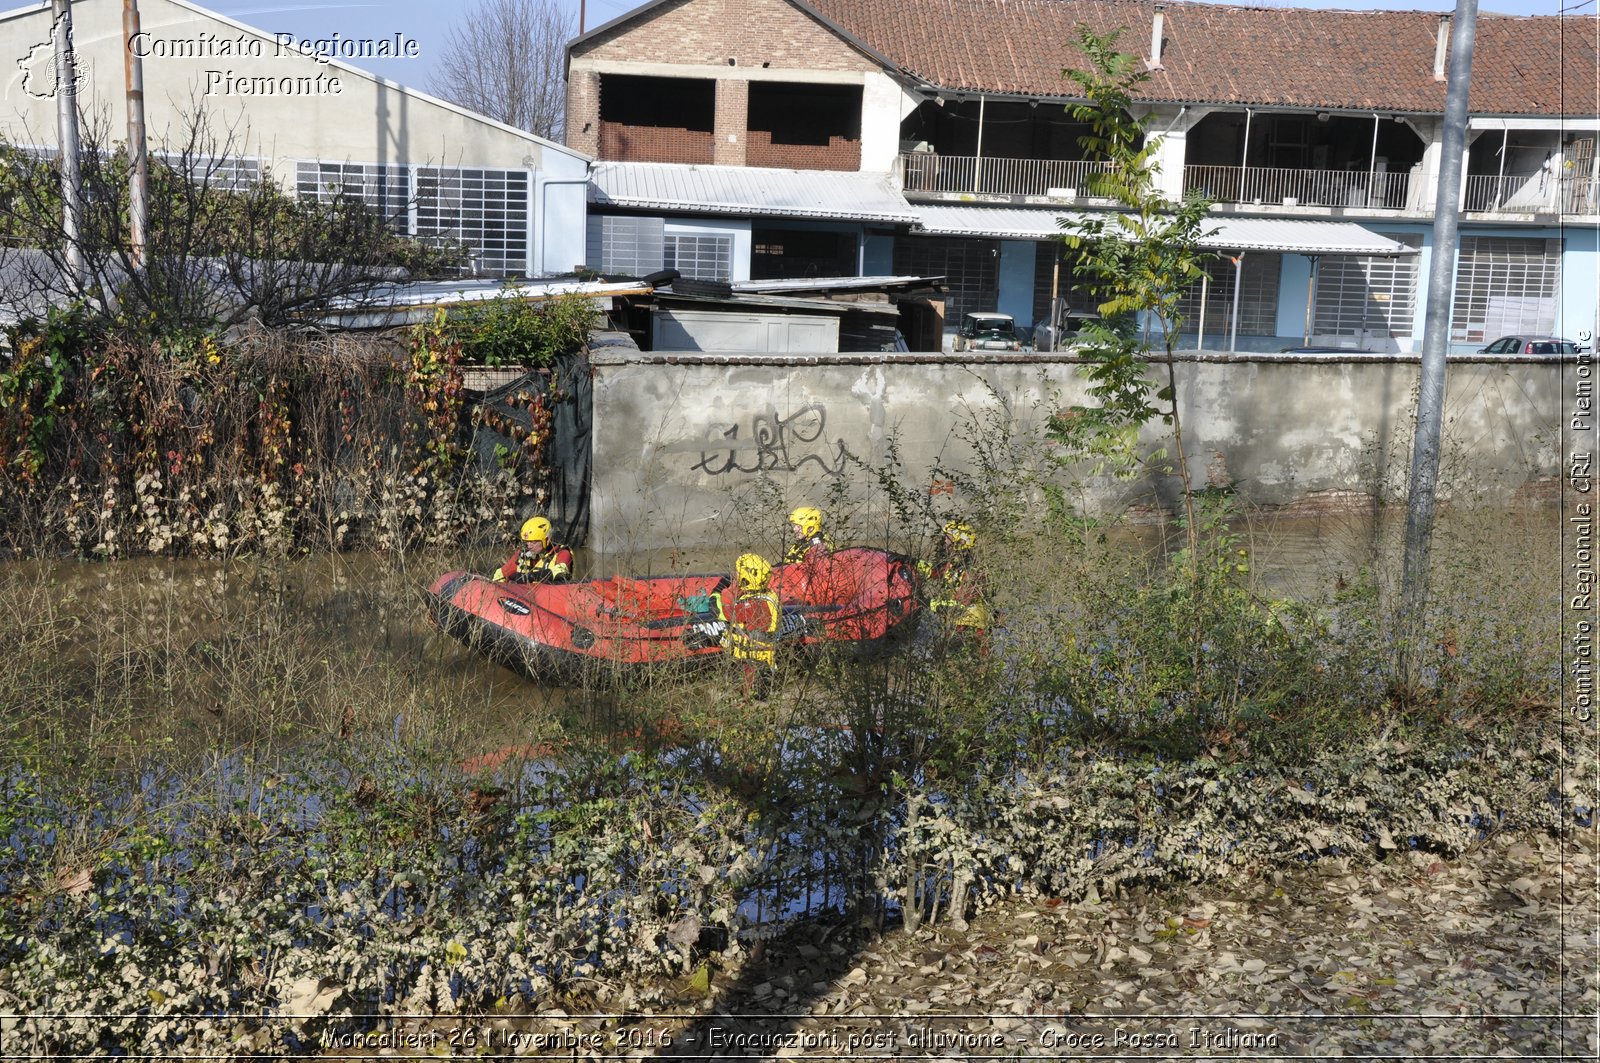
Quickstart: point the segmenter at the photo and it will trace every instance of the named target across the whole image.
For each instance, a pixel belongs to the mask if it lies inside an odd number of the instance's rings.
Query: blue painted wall
[[[869,233],[865,235],[862,268],[862,276],[889,276],[894,274],[893,263],[894,237],[890,234]]]
[[[1287,346],[1304,342],[1307,305],[1309,295],[1308,286],[1311,275],[1311,261],[1309,257],[1295,254],[1282,254],[1280,258],[1278,304],[1275,322],[1276,338],[1286,338],[1290,341],[1279,346]]]
[[[1557,334],[1573,339],[1586,330],[1600,336],[1600,227],[1571,225],[1562,227],[1462,226],[1461,236],[1507,236],[1544,239],[1559,238],[1565,242]],[[1274,321],[1275,337],[1239,335],[1238,348],[1245,351],[1272,351],[1304,342],[1311,262],[1305,255],[1283,254],[1280,265],[1278,303]],[[1011,314],[1022,328],[1033,325],[1034,259],[1040,245],[1033,241],[1000,241],[999,311]],[[1416,257],[1418,288],[1411,335],[1394,341],[1402,353],[1421,351],[1427,304],[1427,287],[1433,254],[1433,230],[1430,224],[1413,222],[1389,224],[1367,222],[1365,228],[1385,233],[1422,235],[1422,248]],[[867,255],[870,262],[892,263],[892,238],[868,236]],[[1449,351],[1460,354],[1476,352],[1483,344],[1475,342],[1451,342]],[[1226,347],[1226,339],[1207,335],[1207,348]],[[1192,331],[1183,336],[1180,346],[1193,348],[1195,340]],[[867,274],[891,271],[868,265]],[[1382,350],[1381,341],[1375,336],[1370,345]]]
[[[1555,334],[1574,340],[1582,330],[1596,331],[1597,302],[1600,298],[1600,235],[1594,226],[1463,226],[1458,233],[1463,237],[1489,236],[1563,240],[1563,252]],[[1414,350],[1421,350],[1425,317],[1428,274],[1432,259],[1432,227],[1423,225],[1424,243],[1419,284]],[[1448,350],[1456,354],[1475,352],[1495,337],[1488,337],[1482,342],[1450,342]]]
[[[1567,226],[1561,233],[1565,240],[1562,274],[1562,291],[1558,311],[1558,335],[1577,340],[1585,330],[1590,334],[1589,345],[1593,346],[1593,337],[1600,333],[1600,226]]]
[[[1004,240],[1000,244],[998,312],[1011,315],[1020,328],[1031,328],[1033,321],[1033,292],[1036,250],[1038,245],[1033,241]]]

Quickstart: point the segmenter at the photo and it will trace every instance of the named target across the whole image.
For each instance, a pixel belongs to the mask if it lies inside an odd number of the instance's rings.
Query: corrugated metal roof
[[[376,328],[412,324],[428,320],[437,308],[490,301],[503,297],[536,302],[575,296],[593,299],[599,307],[609,306],[609,299],[617,296],[650,294],[654,287],[642,281],[628,282],[585,281],[570,277],[525,281],[471,280],[406,282],[385,287],[359,297],[342,297],[330,300],[330,310],[320,319],[324,325],[346,328]]]
[[[731,282],[731,288],[737,292],[753,292],[822,291],[899,288],[924,286],[943,281],[943,277],[911,276],[867,276],[861,277],[803,278]]]
[[[650,293],[653,286],[642,281],[611,282],[579,279],[574,276],[531,280],[472,279],[404,282],[380,288],[359,298],[335,298],[329,304],[336,309],[364,309],[376,306],[391,308],[420,306],[429,308],[464,303],[490,301],[504,297],[533,301],[541,301],[575,295],[599,297]]]
[[[601,162],[591,167],[590,203],[599,206],[731,215],[817,218],[914,224],[919,217],[893,186],[886,174],[657,163]]]
[[[1209,219],[1219,231],[1202,241],[1203,246],[1220,250],[1275,251],[1305,254],[1392,256],[1414,254],[1415,249],[1371,231],[1356,223],[1297,219],[1228,216]]]
[[[1040,239],[1061,234],[1058,219],[1075,215],[1068,212],[1046,209],[957,206],[923,206],[918,208],[922,230],[931,235],[960,236],[983,236],[1007,238]]]
[[[896,317],[900,311],[898,305],[887,302],[852,302],[822,298],[807,298],[759,292],[735,292],[725,297],[677,294],[668,289],[655,292],[656,300],[663,305],[674,303],[699,304],[734,309],[768,307],[809,310],[841,315],[859,313]]]
[[[1414,250],[1351,222],[1227,216],[1209,218],[1207,225],[1218,230],[1201,241],[1201,246],[1214,250],[1286,252],[1290,253],[1377,256],[1411,254]],[[967,206],[926,206],[919,208],[923,231],[933,235],[1042,239],[1060,235],[1060,218],[1084,215],[1048,209],[994,208]]]

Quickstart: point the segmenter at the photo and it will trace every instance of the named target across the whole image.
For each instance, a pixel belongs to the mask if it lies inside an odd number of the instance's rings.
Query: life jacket
[[[781,622],[782,610],[778,596],[770,590],[743,592],[735,602],[735,617],[725,628],[724,645],[735,660],[752,661],[775,668],[775,650]],[[757,627],[748,627],[740,623],[740,615],[749,611],[741,610],[740,606],[758,602],[767,605],[765,620]]]
[[[993,620],[993,612],[983,599],[981,580],[968,571],[973,559],[957,555],[947,558],[931,570],[928,577],[934,585],[930,591],[928,606],[930,611],[954,627],[986,629]]]
[[[554,545],[550,549],[538,552],[518,550],[516,571],[518,582],[557,582],[568,578],[571,573],[572,554],[566,546]]]
[[[825,554],[831,553],[834,549],[832,542],[825,534],[818,535],[792,542],[787,549],[783,558],[783,563],[792,564],[804,562],[810,559],[810,555],[813,550],[819,549]]]

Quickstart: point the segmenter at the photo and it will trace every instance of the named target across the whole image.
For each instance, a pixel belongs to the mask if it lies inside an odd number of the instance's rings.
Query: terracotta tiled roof
[[[1165,4],[1162,67],[1141,90],[1146,99],[1168,102],[1443,113],[1446,86],[1432,77],[1440,14],[1426,11],[1343,11],[1171,2]],[[1060,69],[1080,56],[1073,43],[1079,23],[1102,33],[1124,26],[1119,48],[1142,57],[1148,52],[1155,3],[1145,0],[799,0],[815,12],[917,76],[943,88],[1014,94],[1065,96],[1072,92]],[[1513,17],[1480,13],[1477,19],[1470,109],[1474,114],[1594,116],[1600,109],[1600,20],[1595,17]]]

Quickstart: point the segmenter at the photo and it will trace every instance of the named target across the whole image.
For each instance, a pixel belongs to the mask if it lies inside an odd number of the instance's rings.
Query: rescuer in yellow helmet
[[[833,544],[823,530],[824,517],[820,509],[810,506],[801,506],[792,511],[788,518],[792,540],[785,553],[783,560],[788,564],[813,561],[826,557],[834,550]]]
[[[974,528],[964,521],[950,520],[943,525],[941,542],[932,561],[920,561],[917,566],[924,579],[924,591],[929,609],[949,634],[982,636],[993,621],[993,612],[985,600],[984,578],[975,557],[977,537]]]
[[[761,555],[745,552],[735,563],[737,594],[724,633],[723,645],[733,660],[740,662],[744,675],[745,690],[753,692],[757,700],[766,700],[776,666],[776,649],[782,621],[782,608],[779,598],[769,585],[773,566]]]
[[[494,582],[505,581],[524,583],[545,582],[563,582],[572,578],[573,556],[570,549],[555,542],[552,523],[544,516],[535,516],[524,522],[519,533],[520,545],[518,551],[493,575]]]

